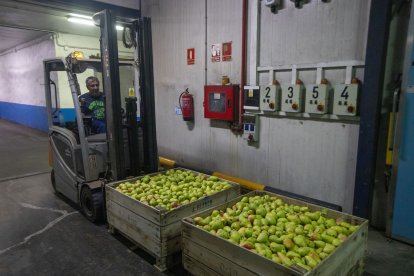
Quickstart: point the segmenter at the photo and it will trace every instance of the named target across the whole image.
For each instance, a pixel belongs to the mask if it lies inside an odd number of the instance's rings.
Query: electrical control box
[[[260,86],[260,109],[265,112],[274,112],[280,110],[280,85],[267,85],[265,86]]]
[[[228,121],[234,121],[238,119],[239,113],[239,85],[206,85],[204,88],[204,116],[205,118],[221,120]]]
[[[324,114],[328,113],[328,109],[330,90],[330,85],[328,84],[323,84],[315,85],[317,84],[313,85],[310,85],[306,87],[305,107],[305,111],[306,113],[315,114]]]
[[[352,116],[356,116],[358,111],[358,102],[359,84],[339,84],[334,87],[333,110],[333,114],[337,115]]]
[[[243,116],[244,124],[243,139],[250,143],[259,141],[259,122],[260,122],[258,114],[244,114]]]
[[[244,107],[243,105],[244,110],[259,111],[260,109],[260,87],[258,86],[244,86]]]
[[[302,84],[292,84],[290,85],[282,85],[282,90],[281,111],[287,112],[298,113],[302,112],[303,106],[302,100],[303,98],[304,88]]]

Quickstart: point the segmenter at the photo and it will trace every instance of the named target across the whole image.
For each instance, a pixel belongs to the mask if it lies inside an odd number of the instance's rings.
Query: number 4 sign
[[[352,116],[356,116],[357,114],[359,86],[358,84],[339,84],[335,86],[334,93],[333,114],[339,115]]]

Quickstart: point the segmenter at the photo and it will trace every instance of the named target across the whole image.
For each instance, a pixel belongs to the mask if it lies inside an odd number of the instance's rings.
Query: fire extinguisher
[[[186,121],[193,121],[194,119],[194,114],[193,99],[193,95],[189,93],[188,88],[185,91],[180,94],[179,100],[179,104],[182,112],[183,120]]]

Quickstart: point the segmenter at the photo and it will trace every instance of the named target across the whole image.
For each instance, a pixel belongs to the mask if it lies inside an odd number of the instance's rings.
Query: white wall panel
[[[328,3],[323,3],[320,1],[312,1],[304,5],[302,9],[297,9],[288,1],[284,1],[286,6],[276,14],[271,13],[270,10],[262,5],[260,41],[260,66],[283,64],[306,63],[311,63],[344,60],[360,60],[364,58],[366,38],[368,24],[369,0],[339,0]]]
[[[207,64],[208,72],[208,84],[220,83],[223,75],[229,76],[232,83],[240,83],[241,77],[241,59],[242,9],[241,1],[227,0],[222,1],[207,1],[207,13],[208,20],[207,31],[208,43],[207,41],[208,53],[208,60]],[[229,42],[232,42],[232,62],[211,62],[211,57],[210,52],[211,45],[217,43]]]
[[[38,106],[45,106],[43,71],[43,60],[47,58],[53,58],[55,55],[55,51],[53,41],[49,39],[49,35],[21,46],[20,49],[0,56],[0,101],[14,103]]]
[[[150,11],[145,11],[146,15],[151,11],[152,23],[154,60],[156,117],[157,123],[157,134],[160,153],[174,158],[180,162],[197,166],[205,166],[207,159],[210,130],[208,126],[209,121],[205,120],[202,115],[203,99],[203,87],[205,75],[205,62],[204,58],[205,48],[205,6],[203,0],[188,0],[184,1],[153,1]],[[195,125],[183,121],[181,116],[175,114],[175,108],[178,104],[179,94],[187,88],[194,95],[195,117]],[[195,65],[187,66],[187,48],[195,48]]]
[[[157,127],[157,135],[160,155],[171,158],[180,163],[218,171],[289,191],[341,205],[346,212],[351,212],[352,207],[359,125],[283,118],[271,118],[261,117],[260,142],[257,147],[248,146],[245,140],[229,131],[226,123],[203,119],[203,103],[205,36],[205,0],[155,0],[145,6],[145,13],[152,17]],[[284,0],[284,8],[274,15],[267,7],[261,6],[259,57],[259,66],[323,62],[364,59],[370,0],[336,0],[326,4],[315,0],[308,3],[301,9],[295,9],[292,2]],[[212,84],[220,83],[222,75],[228,75],[233,83],[240,83],[242,0],[207,0],[207,83]],[[178,103],[178,96],[187,86],[194,95],[195,103],[195,125],[189,125],[173,112]],[[211,63],[210,44],[233,41],[233,60],[229,62]],[[326,77],[334,83],[345,81],[345,70],[326,71]],[[196,63],[190,66],[186,64],[186,48],[196,49]],[[306,83],[315,82],[316,72],[301,72],[299,76]],[[280,73],[275,76],[282,82],[290,81],[290,74]],[[260,74],[259,83],[264,84],[269,82],[268,74]],[[357,76],[363,80],[363,70],[357,70]]]

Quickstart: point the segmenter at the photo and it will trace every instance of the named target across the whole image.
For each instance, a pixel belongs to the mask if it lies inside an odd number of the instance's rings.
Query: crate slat
[[[184,254],[183,253],[182,260],[184,269],[191,272],[192,275],[212,276],[218,276],[217,272],[209,268],[203,264],[192,258]]]
[[[183,250],[183,254],[195,260],[202,260],[203,263],[209,264],[210,269],[218,272],[223,275],[234,275],[253,276],[257,274],[230,261],[230,260],[222,258],[221,256],[214,252],[194,242],[183,237],[182,240]]]

